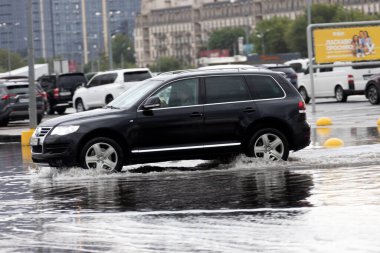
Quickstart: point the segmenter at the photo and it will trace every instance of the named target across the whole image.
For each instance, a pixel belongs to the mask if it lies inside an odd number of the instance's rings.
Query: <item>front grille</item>
[[[36,137],[43,137],[47,135],[48,133],[52,128],[53,127],[42,127],[38,130],[40,131],[36,131]]]
[[[35,153],[42,153],[42,146],[38,145],[40,146],[32,146],[32,152]]]

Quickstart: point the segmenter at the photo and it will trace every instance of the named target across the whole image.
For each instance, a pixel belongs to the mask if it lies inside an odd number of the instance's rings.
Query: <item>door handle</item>
[[[251,107],[248,107],[244,109],[243,112],[247,113],[251,113],[256,111],[257,110]]]
[[[194,118],[198,117],[202,117],[204,115],[202,113],[198,112],[194,112],[190,114],[190,117]]]

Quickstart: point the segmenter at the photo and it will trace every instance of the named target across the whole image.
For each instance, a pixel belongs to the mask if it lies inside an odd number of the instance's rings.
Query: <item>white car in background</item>
[[[77,89],[74,94],[73,99],[73,106],[78,112],[87,110],[95,108],[103,107],[132,86],[152,77],[152,74],[148,68],[133,68],[131,69],[125,69],[108,71],[104,72],[100,72],[93,76],[86,85]]]

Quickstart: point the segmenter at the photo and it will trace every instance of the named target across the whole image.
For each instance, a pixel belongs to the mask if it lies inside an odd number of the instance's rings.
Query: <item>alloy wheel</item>
[[[378,104],[379,102],[379,97],[378,97],[379,95],[376,87],[375,86],[371,86],[368,91],[368,98],[371,104]]]
[[[100,142],[102,143],[95,143],[89,147],[86,153],[85,157],[85,161],[87,168],[90,168],[100,170],[102,170],[100,169],[112,171],[116,168],[118,161],[118,156],[117,152],[114,147],[107,143],[104,143]]]
[[[254,153],[255,157],[263,158],[267,160],[277,161],[282,159],[285,151],[284,146],[284,144],[280,137],[272,133],[265,133],[258,137],[258,138],[254,144]]]

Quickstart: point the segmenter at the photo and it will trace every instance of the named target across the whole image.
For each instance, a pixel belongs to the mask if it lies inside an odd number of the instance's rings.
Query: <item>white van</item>
[[[364,95],[365,86],[367,82],[373,74],[380,73],[380,66],[346,66],[344,67],[337,67],[316,69],[314,72],[314,76],[315,98],[324,98],[335,97],[338,102],[346,102],[349,95]],[[310,100],[311,92],[310,77],[308,69],[308,59],[301,59],[286,63],[292,66],[297,65],[298,77],[299,91],[307,104]],[[352,62],[336,62],[333,64],[349,64]]]

